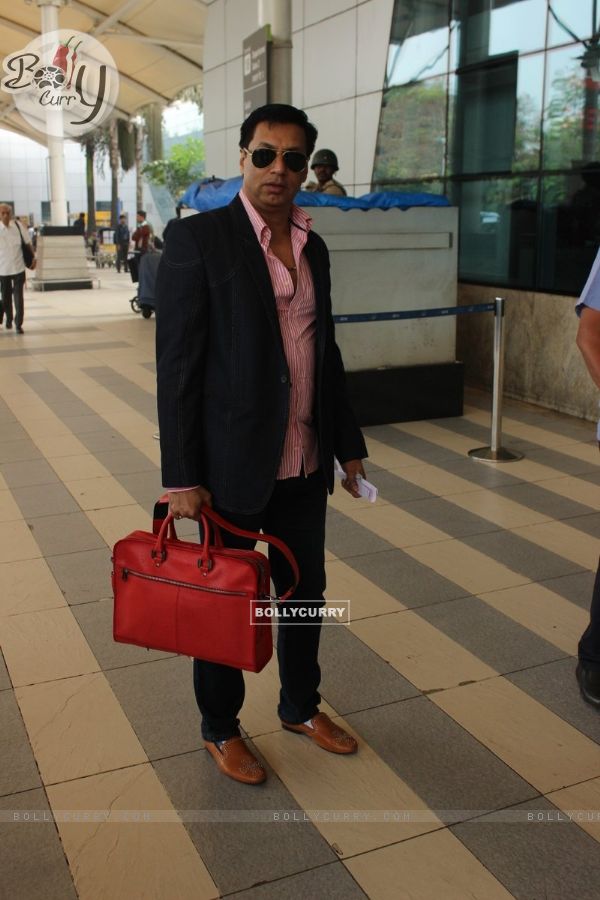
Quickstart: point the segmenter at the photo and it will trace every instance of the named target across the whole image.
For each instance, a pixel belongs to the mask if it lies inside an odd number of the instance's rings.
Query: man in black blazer
[[[331,306],[328,252],[322,239],[310,230],[311,219],[292,202],[305,177],[318,132],[300,109],[275,103],[254,111],[241,126],[240,161],[244,187],[228,207],[179,220],[170,228],[158,275],[157,356],[158,403],[163,481],[173,515],[199,520],[202,503],[211,505],[239,527],[273,534],[285,541],[297,558],[302,579],[289,603],[297,607],[323,606],[325,582],[324,557],[326,495],[333,490],[333,459],[336,455],[344,470],[343,487],[356,497],[367,447],[347,400],[342,360],[335,341]],[[319,621],[309,624],[279,624],[277,648],[281,688],[278,712],[284,728],[307,735],[319,746],[336,753],[356,752],[356,741],[318,710],[320,672],[318,663]],[[242,670],[195,659],[194,684],[205,744],[221,770],[236,780],[255,784],[265,780],[266,772],[240,737],[238,716],[245,696]],[[288,586],[290,575],[282,556],[276,550],[271,554],[272,576],[278,594]],[[248,546],[248,542],[228,534],[229,546]]]

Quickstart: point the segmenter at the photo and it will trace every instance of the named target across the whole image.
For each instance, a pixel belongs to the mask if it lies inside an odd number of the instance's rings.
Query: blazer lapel
[[[266,264],[263,251],[257,239],[255,232],[238,195],[237,195],[229,206],[239,238],[242,255],[263,303],[268,318],[283,354],[283,345],[272,284],[267,264]]]
[[[319,362],[322,358],[325,346],[326,330],[326,304],[325,287],[322,269],[322,259],[316,247],[315,243],[311,238],[311,233],[309,233],[307,242],[304,251],[312,273],[315,296],[316,318],[317,356]]]

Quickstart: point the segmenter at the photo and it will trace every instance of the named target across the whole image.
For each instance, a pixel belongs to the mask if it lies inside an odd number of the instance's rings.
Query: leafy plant
[[[172,147],[167,157],[147,163],[143,168],[143,173],[152,183],[165,186],[176,200],[187,188],[192,182],[202,177],[204,170],[204,142],[199,138],[188,137],[185,141]]]

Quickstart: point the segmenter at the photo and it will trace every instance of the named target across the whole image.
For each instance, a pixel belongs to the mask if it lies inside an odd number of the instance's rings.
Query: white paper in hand
[[[357,478],[357,486],[361,496],[373,503],[376,501],[378,494],[378,490],[372,483],[358,475]],[[334,458],[335,468],[334,473],[340,480],[344,479],[346,475],[337,458]]]

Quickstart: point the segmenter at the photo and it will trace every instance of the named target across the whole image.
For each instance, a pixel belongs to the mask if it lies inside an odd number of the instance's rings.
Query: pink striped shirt
[[[292,250],[297,273],[297,286],[295,290],[291,274],[283,263],[270,249],[271,231],[242,190],[240,197],[264,254],[272,283],[285,355],[290,375],[290,398],[287,428],[277,478],[282,479],[301,475],[303,465],[306,476],[316,471],[319,465],[317,438],[313,415],[316,344],[316,315],[314,285],[309,265],[303,250],[306,244],[312,220],[304,211],[294,205],[290,212]]]

